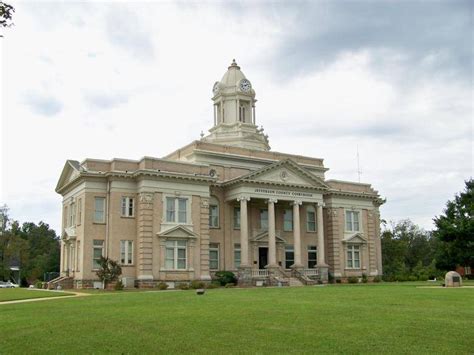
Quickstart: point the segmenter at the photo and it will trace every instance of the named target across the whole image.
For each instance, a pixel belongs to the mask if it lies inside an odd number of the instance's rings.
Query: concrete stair
[[[305,285],[299,280],[299,279],[295,277],[291,277],[290,279],[289,277],[289,286],[292,287],[300,287]]]

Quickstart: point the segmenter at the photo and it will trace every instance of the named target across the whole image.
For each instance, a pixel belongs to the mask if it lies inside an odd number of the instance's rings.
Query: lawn
[[[10,305],[0,305],[0,333],[2,337],[1,353],[186,353],[443,353],[472,354],[474,347],[474,289],[417,288],[413,285],[334,285],[322,287],[230,289],[207,290],[205,296],[198,296],[192,291],[127,292],[100,293],[92,296]]]
[[[38,298],[51,297],[56,297],[72,295],[69,293],[48,291],[43,291],[31,289],[17,288],[10,288],[8,289],[0,289],[0,302],[18,300]],[[0,315],[1,318],[1,312]]]

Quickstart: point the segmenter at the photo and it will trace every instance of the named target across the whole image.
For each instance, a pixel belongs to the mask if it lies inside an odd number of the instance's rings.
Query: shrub
[[[231,288],[235,287],[235,283],[227,283],[225,286],[225,288]]]
[[[332,273],[330,271],[328,274],[328,283],[332,283],[331,284],[335,283],[335,279]]]
[[[220,283],[213,282],[209,284],[205,287],[208,289],[213,289],[218,288],[220,287]]]
[[[409,275],[411,276],[408,276],[408,281],[416,281],[419,279],[415,276],[413,275]]]
[[[366,274],[364,273],[362,276],[362,281],[363,283],[367,283],[368,282],[368,278]]]
[[[186,283],[180,283],[177,288],[181,290],[189,290],[189,285]]]
[[[115,290],[119,291],[124,289],[124,284],[123,286],[122,280],[121,282],[120,280],[116,282],[114,286],[114,290]]]
[[[201,289],[205,288],[205,283],[201,281],[195,280],[193,280],[190,285],[191,288],[194,289]]]
[[[340,278],[336,278],[336,280],[335,280],[337,284],[340,284],[342,282]]]
[[[216,272],[215,276],[217,281],[219,282],[221,286],[224,286],[230,283],[231,283],[235,284],[237,281],[237,279],[233,272],[227,271],[218,271],[220,272]]]
[[[160,290],[166,290],[168,288],[168,284],[164,283],[165,282],[161,282],[159,283],[158,283],[156,287]]]
[[[355,284],[353,283],[358,283],[358,278],[354,276],[350,276],[349,278],[348,276],[348,283]]]
[[[382,281],[381,277],[380,276],[376,276],[373,278],[373,281],[374,283],[378,283]]]
[[[43,282],[38,280],[38,281],[35,282],[35,288],[40,289],[44,288],[43,287]]]

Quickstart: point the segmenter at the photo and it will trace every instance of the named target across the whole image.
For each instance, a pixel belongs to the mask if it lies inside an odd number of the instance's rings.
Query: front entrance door
[[[264,269],[265,267],[268,263],[268,248],[266,247],[259,247],[259,269]]]

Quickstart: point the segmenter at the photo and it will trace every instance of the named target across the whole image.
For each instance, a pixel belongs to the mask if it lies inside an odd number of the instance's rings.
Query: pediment
[[[56,188],[56,192],[62,187],[77,178],[80,174],[80,167],[79,162],[71,160],[66,161],[66,162],[59,179]]]
[[[252,239],[252,241],[257,242],[268,242],[268,231],[262,231],[254,236]],[[287,241],[281,237],[277,234],[276,235],[276,242],[285,243],[286,245]]]
[[[367,243],[367,241],[361,233],[357,233],[342,241],[345,243],[358,244],[363,244]]]
[[[321,189],[325,190],[329,188],[321,178],[317,177],[298,165],[298,164],[290,159],[285,159],[248,174],[232,180],[227,183],[243,182],[264,183],[293,186],[297,186]]]
[[[180,225],[178,225],[163,231],[159,232],[156,234],[160,237],[167,238],[188,239],[193,239],[197,238],[197,234],[192,231],[188,228],[184,226]]]
[[[76,228],[74,227],[66,227],[62,235],[62,239],[64,240],[68,240],[75,239],[77,235],[76,232]]]

